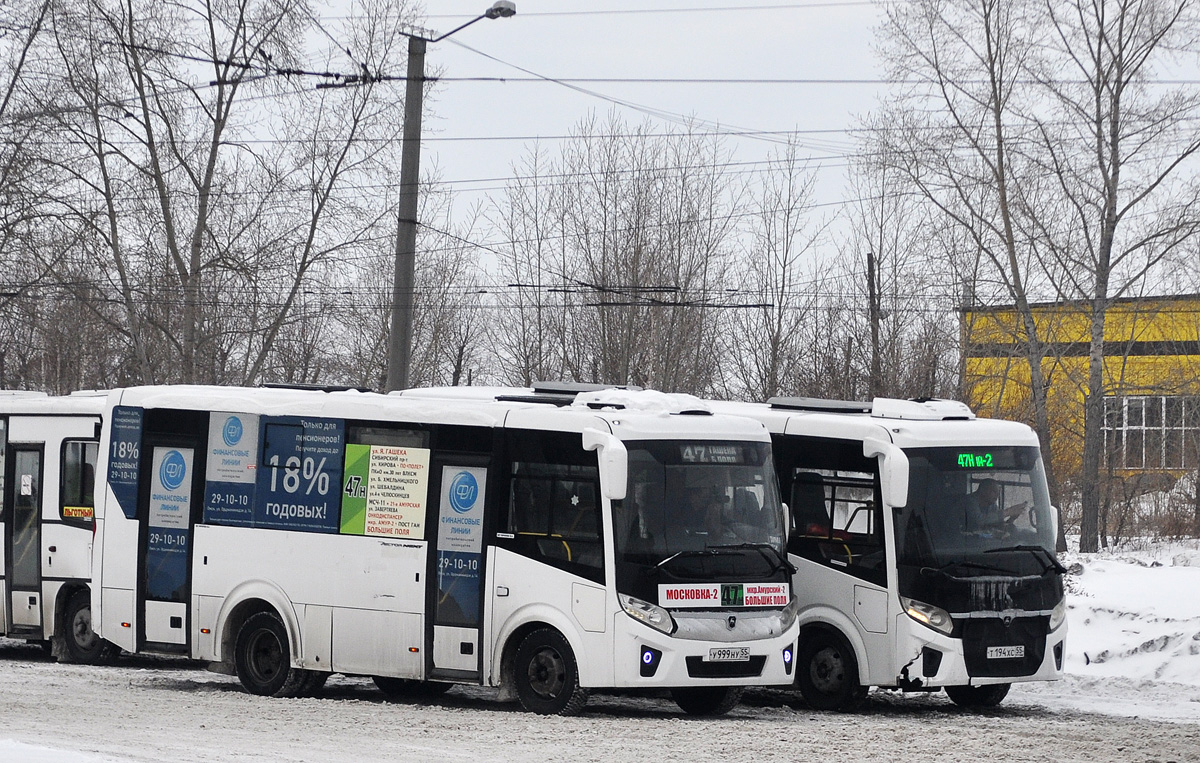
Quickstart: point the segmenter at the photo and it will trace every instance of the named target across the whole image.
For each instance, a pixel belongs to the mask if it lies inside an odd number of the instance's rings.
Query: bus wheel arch
[[[532,632],[540,628],[554,627],[542,621],[529,621],[515,628],[506,638],[501,652],[499,664],[499,671],[500,701],[519,701],[515,686],[516,653],[522,641]]]
[[[796,664],[796,683],[805,700],[815,709],[826,710],[849,711],[857,707],[865,697],[868,687],[861,683],[858,656],[850,640],[836,627],[825,624],[816,624],[803,629],[800,636]]]
[[[96,635],[92,627],[90,590],[85,584],[62,586],[57,595],[55,605],[55,629],[51,640],[53,656],[63,663],[99,665],[112,663],[119,653],[119,648]]]
[[[234,652],[239,631],[248,618],[261,611],[273,611],[283,622],[290,648],[290,657],[293,663],[300,659],[301,651],[300,628],[293,609],[285,595],[273,586],[259,581],[252,581],[238,586],[226,596],[217,619],[216,631],[219,635],[216,645],[216,658],[221,662],[231,666],[235,663]]]

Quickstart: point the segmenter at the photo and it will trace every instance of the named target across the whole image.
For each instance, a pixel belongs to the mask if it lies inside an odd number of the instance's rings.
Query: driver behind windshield
[[[1016,521],[1029,510],[1029,505],[1027,500],[1007,507],[1001,505],[1002,492],[999,483],[994,479],[989,478],[980,481],[975,491],[967,497],[967,532],[1005,533],[1014,529]]]

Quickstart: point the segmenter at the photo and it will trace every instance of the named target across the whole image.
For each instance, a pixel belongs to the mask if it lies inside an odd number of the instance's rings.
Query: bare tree
[[[1026,116],[1036,98],[1021,87],[1029,75],[1028,67],[1043,38],[1036,0],[916,0],[890,6],[883,30],[883,53],[893,74],[909,82],[892,104],[872,120],[875,145],[923,197],[967,236],[971,251],[989,265],[971,296],[1004,300],[1015,305],[1018,322],[1013,339],[1029,368],[1033,421],[1045,456],[1052,498],[1062,504],[1054,467],[1054,444],[1047,403],[1049,384],[1044,367],[1048,349],[1031,307],[1031,289],[1038,288],[1044,268],[1026,216],[1036,211],[1041,182],[1026,154],[1036,136]],[[977,287],[989,282],[995,285],[991,295]]]
[[[732,395],[762,402],[779,394],[794,394],[801,390],[810,353],[805,330],[819,297],[811,287],[812,275],[817,269],[815,250],[829,223],[816,219],[811,207],[815,178],[799,155],[799,147],[791,142],[772,158],[752,197],[750,242],[741,263],[742,283],[738,290],[748,301],[746,306],[729,311],[727,340],[722,352],[730,365]]]
[[[1200,229],[1200,187],[1182,167],[1200,148],[1200,132],[1193,123],[1200,110],[1200,96],[1191,91],[1158,89],[1150,83],[1157,66],[1200,31],[1192,0],[1122,0],[1118,2],[1046,3],[1044,17],[1053,33],[1053,46],[1039,71],[1041,88],[1053,99],[1047,114],[1038,120],[1042,166],[1056,181],[1066,215],[1056,221],[1040,217],[1039,233],[1067,279],[1064,290],[1086,300],[1089,348],[1083,437],[1081,551],[1096,551],[1099,537],[1100,473],[1103,456],[1103,401],[1108,381],[1105,377],[1105,320],[1113,299],[1128,294]]]
[[[644,385],[666,390],[710,394],[719,387],[721,376],[716,354],[720,312],[727,306],[721,296],[735,227],[727,154],[718,140],[687,132],[663,136],[651,135],[649,125],[629,126],[614,116],[601,123],[594,117],[585,120],[544,174],[516,178],[492,217],[513,220],[505,229],[508,251],[500,264],[500,277],[521,295],[504,299],[504,307],[520,311],[505,322],[506,374],[513,381],[529,379],[530,372],[559,369],[572,380]],[[552,192],[541,187],[549,176],[557,186]],[[542,174],[540,158],[528,164]]]
[[[318,24],[303,0],[226,0],[179,7],[147,2],[92,0],[81,5],[52,4],[40,43],[30,49],[42,68],[62,73],[53,88],[27,83],[18,89],[40,166],[57,176],[57,194],[43,211],[55,246],[41,247],[34,262],[63,274],[62,257],[79,263],[62,287],[72,291],[86,315],[129,344],[123,381],[201,381],[228,383],[310,378],[342,364],[329,350],[340,312],[321,307],[355,280],[365,254],[386,236],[391,206],[371,185],[390,170],[401,108],[392,85],[361,75],[388,70],[401,55],[412,14],[403,0],[359,0],[343,29],[358,87],[317,90],[296,66],[303,37]]]

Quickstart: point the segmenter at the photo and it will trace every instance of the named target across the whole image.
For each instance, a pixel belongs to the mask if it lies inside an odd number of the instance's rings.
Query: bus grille
[[[969,675],[976,677],[1016,677],[1032,675],[1040,668],[1044,657],[1048,624],[1048,617],[1015,618],[1007,627],[1000,618],[983,618],[967,620],[963,624],[962,633],[965,664]],[[1026,650],[1023,658],[987,659],[987,648],[991,646],[1013,646],[1022,645]]]
[[[689,676],[695,678],[735,678],[756,677],[761,675],[765,664],[766,656],[751,656],[750,661],[740,662],[708,662],[697,656],[685,657]]]

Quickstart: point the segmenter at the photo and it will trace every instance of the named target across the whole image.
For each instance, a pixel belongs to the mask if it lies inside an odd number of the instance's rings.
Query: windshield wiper
[[[722,554],[721,547],[707,547],[702,550],[682,550],[671,555],[661,560],[651,568],[651,572],[659,570],[672,561],[680,557],[716,556]]]
[[[1008,573],[1009,571],[1001,567],[961,560],[955,560],[947,563],[935,568],[926,566],[919,569],[922,575],[932,575],[941,574],[952,578],[947,571],[952,568],[975,569],[990,572]]]
[[[773,566],[772,573],[784,569],[790,574],[795,574],[797,569],[777,547],[768,543],[755,543],[745,542],[738,544],[733,544],[709,546],[710,549],[752,549],[757,551]],[[772,552],[768,555],[767,551]]]
[[[1065,574],[1067,570],[1052,553],[1042,546],[1033,544],[1020,544],[1016,545],[986,550],[985,554],[1018,551],[1027,551],[1033,554],[1043,565],[1043,575],[1052,570],[1060,574]]]

